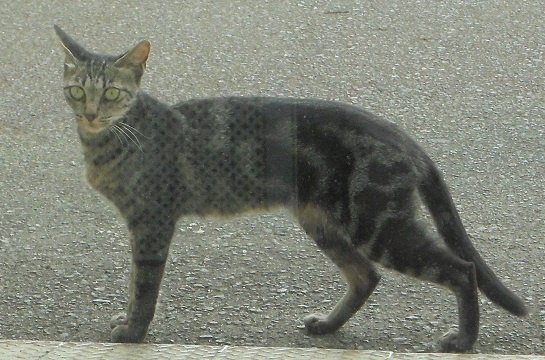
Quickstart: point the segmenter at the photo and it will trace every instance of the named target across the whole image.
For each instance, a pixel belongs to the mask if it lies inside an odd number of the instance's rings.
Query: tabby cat
[[[380,277],[372,263],[378,263],[408,275],[449,288],[457,297],[459,316],[458,330],[447,333],[439,340],[440,350],[458,352],[470,350],[477,340],[479,324],[478,287],[491,300],[516,316],[527,314],[523,301],[504,286],[485,263],[469,240],[440,172],[422,149],[395,125],[354,106],[329,101],[254,97],[231,97],[190,100],[170,107],[138,89],[150,50],[149,41],[142,41],[129,51],[119,56],[94,54],[84,49],[59,28],[54,26],[65,53],[64,91],[67,102],[73,109],[82,146],[88,182],[118,207],[129,228],[132,260],[128,306],[126,312],[113,318],[111,340],[115,342],[143,342],[153,316],[170,244],[178,219],[185,214],[225,215],[284,206],[291,210],[302,228],[340,269],[348,284],[347,292],[328,315],[308,315],[303,321],[310,334],[324,334],[336,331],[362,306],[378,284]],[[448,247],[443,247],[417,213],[421,201],[433,216],[438,233]]]

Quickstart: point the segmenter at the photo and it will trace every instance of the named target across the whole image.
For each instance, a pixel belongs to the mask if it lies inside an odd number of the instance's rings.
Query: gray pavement
[[[482,325],[476,353],[545,355],[545,272],[543,268],[545,221],[545,29],[543,1],[323,1],[208,1],[70,2],[54,0],[41,2],[1,0],[0,25],[2,43],[0,75],[2,94],[0,101],[0,334],[1,339],[102,342],[109,341],[108,318],[124,307],[129,256],[125,228],[114,208],[86,186],[75,128],[61,91],[62,57],[54,41],[52,25],[56,23],[92,51],[120,53],[145,38],[152,42],[152,53],[142,87],[159,98],[170,103],[187,98],[223,95],[265,95],[331,99],[352,103],[384,116],[402,126],[425,147],[444,172],[469,233],[481,253],[505,283],[526,299],[531,315],[519,320],[496,308],[482,295]],[[261,216],[253,215],[229,222],[194,218],[180,221],[158,310],[147,340],[153,343],[337,348],[411,352],[427,351],[430,342],[456,322],[456,309],[451,293],[387,272],[366,306],[338,334],[312,338],[300,330],[305,313],[327,310],[345,289],[335,270],[283,213]]]
[[[226,360],[258,360],[262,359],[273,360],[407,360],[489,360],[492,358],[499,360],[543,360],[545,357],[536,355],[505,355],[475,354],[434,354],[396,353],[385,351],[353,350],[339,349],[261,347],[233,346],[182,345],[176,344],[112,344],[80,343],[41,341],[20,341],[0,340],[0,359],[19,360],[37,359],[44,360],[69,359],[79,360],[84,359],[133,360],[137,359],[154,360],[199,360],[203,359]]]

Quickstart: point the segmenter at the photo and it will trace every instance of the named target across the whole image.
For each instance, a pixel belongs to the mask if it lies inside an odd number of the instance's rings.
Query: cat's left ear
[[[127,67],[133,69],[137,75],[137,76],[141,76],[143,74],[150,51],[151,45],[149,41],[145,40],[138,44],[132,49],[123,55],[116,61],[115,61],[114,65],[118,67]]]

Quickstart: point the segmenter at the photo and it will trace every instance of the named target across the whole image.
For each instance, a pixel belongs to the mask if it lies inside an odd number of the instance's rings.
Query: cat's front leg
[[[111,342],[132,343],[139,343],[143,341],[147,334],[148,327],[154,315],[157,300],[160,286],[165,266],[165,261],[152,262],[148,261],[137,261],[133,260],[132,264],[128,306],[126,312],[115,316],[111,320],[110,326],[112,327],[111,338]]]
[[[111,336],[112,342],[139,343],[145,339],[149,325],[154,316],[157,301],[161,282],[163,276],[170,243],[176,223],[157,216],[151,216],[148,212],[129,220],[128,223],[131,237],[132,262],[130,279],[128,304],[126,312],[113,317],[110,323],[112,329]]]

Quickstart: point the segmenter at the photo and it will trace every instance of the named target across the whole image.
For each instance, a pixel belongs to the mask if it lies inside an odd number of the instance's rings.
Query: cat
[[[331,101],[261,97],[227,97],[189,100],[172,106],[164,104],[139,89],[150,50],[150,43],[144,40],[120,56],[94,54],[86,50],[55,25],[55,30],[64,51],[64,91],[67,102],[73,110],[82,147],[88,183],[117,207],[128,226],[132,257],[127,313],[112,317],[112,342],[143,342],[153,317],[170,244],[178,219],[185,214],[212,215],[229,215],[251,210],[265,211],[281,206],[289,209],[307,234],[340,270],[348,285],[347,292],[327,315],[309,315],[303,321],[309,334],[326,334],[336,331],[356,313],[375,289],[380,278],[374,263],[426,281],[434,282],[451,290],[458,300],[458,330],[448,332],[437,341],[442,352],[462,352],[470,350],[477,340],[479,327],[478,288],[495,303],[518,317],[528,314],[523,301],[503,285],[484,261],[470,241],[441,174],[424,150],[394,124],[354,106]],[[418,209],[423,202],[434,220],[436,230],[420,217]]]

